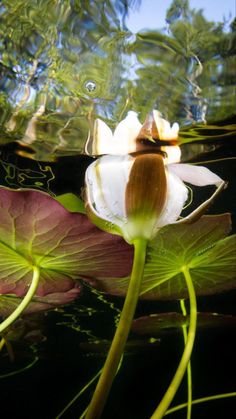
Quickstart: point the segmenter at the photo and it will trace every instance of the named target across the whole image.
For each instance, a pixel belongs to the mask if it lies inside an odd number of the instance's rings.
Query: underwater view
[[[234,419],[236,415],[236,169],[236,22],[235,0],[4,0],[0,4],[0,395],[2,419],[158,419],[166,417],[177,419]]]

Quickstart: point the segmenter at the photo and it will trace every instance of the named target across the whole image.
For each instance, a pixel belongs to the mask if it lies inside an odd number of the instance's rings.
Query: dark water
[[[57,195],[70,191],[80,196],[84,186],[84,173],[93,158],[84,154],[85,143],[97,117],[103,119],[112,129],[131,109],[137,112],[142,123],[147,113],[158,108],[167,120],[180,123],[180,134],[183,161],[202,163],[228,182],[228,187],[210,210],[211,215],[230,211],[233,221],[233,232],[235,232],[235,136],[236,130],[235,107],[235,25],[233,3],[230,8],[220,2],[206,1],[206,8],[221,8],[221,18],[215,20],[189,5],[187,1],[166,2],[164,22],[156,23],[155,29],[145,18],[145,11],[151,4],[139,1],[32,1],[18,0],[0,2],[0,184],[12,188],[33,188]],[[5,348],[0,354],[1,418],[54,419],[74,397],[101,368],[114,330],[115,321],[124,299],[108,296],[102,296],[85,286],[81,298],[69,306],[38,315],[33,315],[25,330],[34,331],[33,335],[20,334],[12,342],[14,361],[10,360]],[[103,418],[144,419],[150,417],[174,373],[183,348],[182,333],[174,332],[161,336],[152,344],[147,337],[131,335],[121,370],[115,381]],[[236,391],[235,350],[235,326],[220,327],[199,329],[192,358],[193,398]],[[235,398],[196,405],[193,409],[192,419],[235,418],[236,405]],[[233,290],[227,293],[198,299],[198,311],[236,315],[235,294]],[[135,317],[151,313],[180,311],[178,301],[154,302],[141,301]],[[61,418],[79,418],[87,405],[94,389],[91,385]],[[187,400],[186,384],[184,381],[174,401],[174,406]],[[142,24],[135,34],[130,22],[133,15]],[[206,199],[208,190],[196,196],[196,204]],[[185,409],[168,417],[186,418]],[[158,16],[158,1],[153,1],[153,12]]]

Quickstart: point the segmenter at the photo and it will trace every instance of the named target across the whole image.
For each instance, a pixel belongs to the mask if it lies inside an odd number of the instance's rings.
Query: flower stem
[[[165,394],[157,408],[151,417],[151,419],[162,419],[165,413],[172,401],[176,393],[184,375],[189,361],[191,356],[192,351],[195,338],[197,319],[197,305],[195,292],[191,276],[189,270],[187,266],[183,266],[182,271],[184,275],[188,291],[190,303],[190,315],[189,326],[186,344],[184,350],[183,354],[175,374]]]
[[[127,293],[125,301],[117,328],[108,354],[99,380],[86,415],[86,419],[99,419],[101,415],[108,396],[114,378],[116,374],[119,363],[123,353],[130,329],[135,311],[139,295],[140,287],[143,275],[143,271],[145,262],[146,254],[147,241],[143,239],[138,239],[134,241],[134,258],[132,271]]]
[[[27,293],[21,302],[17,307],[0,325],[0,333],[1,333],[15,321],[22,313],[28,305],[33,297],[35,293],[39,283],[40,275],[40,271],[38,267],[34,266],[32,267],[33,271],[33,278]]]
[[[191,365],[191,361],[189,360],[187,367],[187,388],[188,392],[187,407],[187,414],[186,418],[189,419],[191,418],[192,402],[192,376]],[[187,316],[187,313],[185,305],[185,301],[183,299],[181,300],[180,301],[180,305],[182,312],[184,316]],[[183,333],[184,343],[186,346],[187,338],[187,327],[185,323],[182,327]]]

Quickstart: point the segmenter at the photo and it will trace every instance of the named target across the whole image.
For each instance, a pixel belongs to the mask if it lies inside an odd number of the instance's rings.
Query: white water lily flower
[[[87,207],[88,215],[99,227],[108,231],[122,235],[129,244],[138,238],[152,239],[160,228],[168,224],[176,223],[183,209],[188,196],[188,189],[184,183],[184,181],[197,186],[216,185],[219,192],[224,184],[221,178],[205,167],[186,164],[166,164],[162,155],[155,153],[144,153],[134,156],[129,155],[121,156],[102,156],[89,166],[86,172]],[[211,201],[209,200],[193,212],[201,214]]]

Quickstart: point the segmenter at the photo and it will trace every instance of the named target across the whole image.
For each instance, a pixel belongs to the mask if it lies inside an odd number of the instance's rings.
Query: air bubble
[[[90,93],[95,91],[97,86],[95,82],[90,80],[89,82],[88,80],[85,84],[85,86],[86,90]]]

